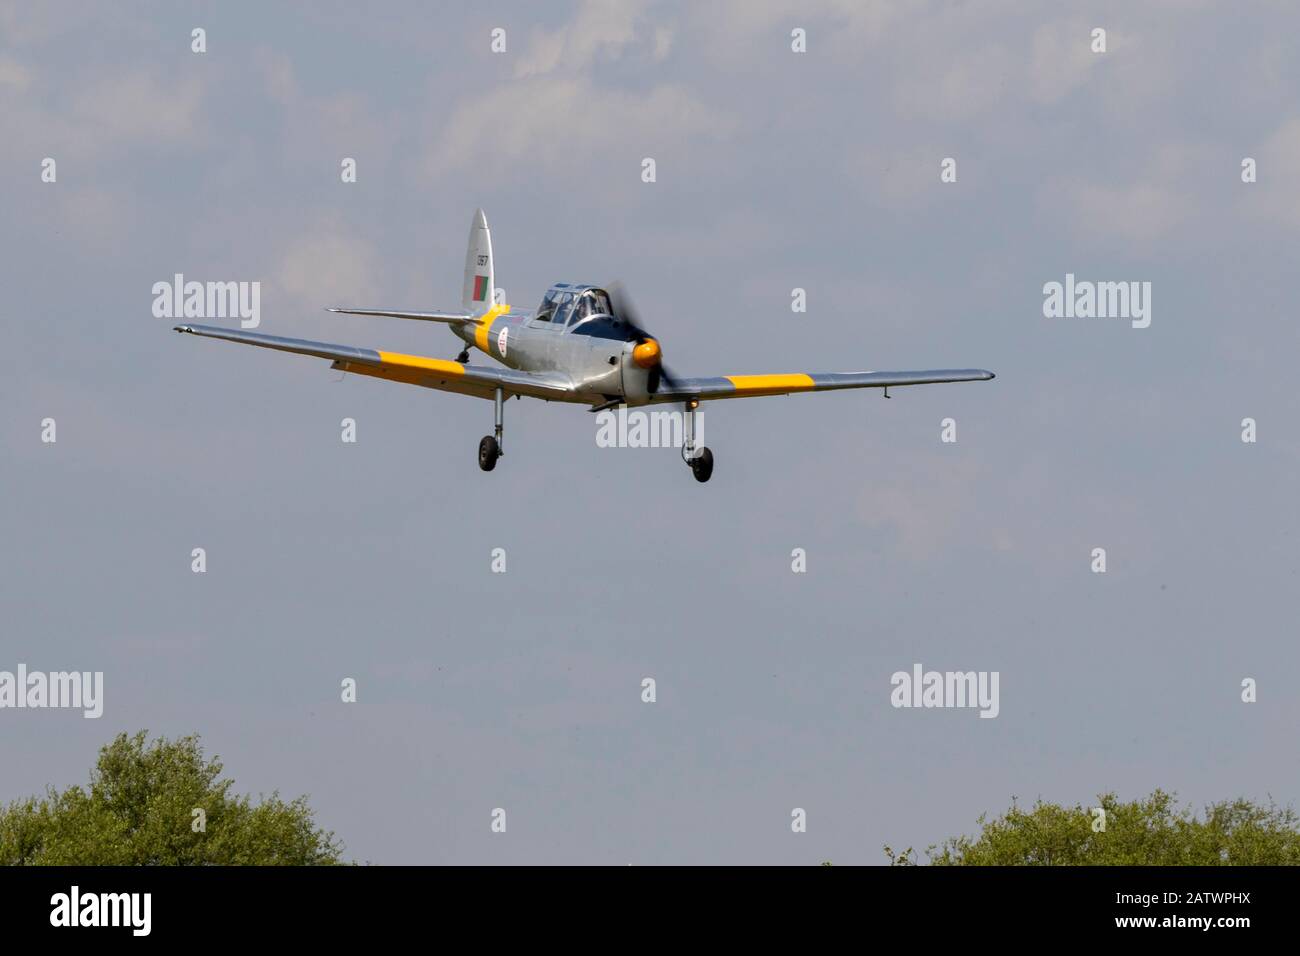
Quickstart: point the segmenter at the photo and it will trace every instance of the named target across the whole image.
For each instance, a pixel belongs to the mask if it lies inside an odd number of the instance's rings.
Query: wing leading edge
[[[493,398],[498,386],[509,394],[521,394],[556,401],[574,401],[571,382],[560,376],[465,364],[454,361],[262,334],[220,327],[187,324],[175,326],[175,331],[331,360],[333,368],[378,378],[485,398]]]
[[[674,379],[671,387],[665,382],[650,400],[659,403],[696,398],[703,400],[716,400],[859,388],[883,388],[898,386],[991,380],[995,377],[993,372],[980,369],[941,369],[909,371],[875,371],[844,373],[741,375]]]

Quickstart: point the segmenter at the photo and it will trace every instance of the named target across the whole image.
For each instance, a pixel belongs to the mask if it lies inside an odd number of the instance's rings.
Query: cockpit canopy
[[[547,291],[536,313],[536,321],[550,323],[553,328],[561,328],[574,325],[593,316],[612,314],[609,297],[605,291],[596,287],[561,283]]]

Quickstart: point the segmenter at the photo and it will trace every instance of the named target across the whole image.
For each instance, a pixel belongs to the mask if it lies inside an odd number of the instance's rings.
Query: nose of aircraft
[[[636,346],[633,350],[632,357],[635,364],[642,369],[650,369],[659,364],[662,354],[658,342],[652,338],[648,338]]]

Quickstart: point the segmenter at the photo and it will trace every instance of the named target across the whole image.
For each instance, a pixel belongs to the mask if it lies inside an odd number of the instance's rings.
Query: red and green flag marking
[[[477,302],[486,300],[488,296],[488,276],[476,275],[475,279],[472,299]]]

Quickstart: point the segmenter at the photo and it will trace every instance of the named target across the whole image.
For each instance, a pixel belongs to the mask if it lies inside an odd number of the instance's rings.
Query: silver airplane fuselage
[[[547,293],[547,300],[558,294],[572,296],[564,308],[548,312],[545,307],[529,312],[508,311],[490,315],[477,325],[457,325],[453,330],[469,346],[477,347],[509,368],[530,372],[554,372],[570,377],[573,388],[571,401],[590,405],[619,399],[632,406],[649,401],[656,361],[647,368],[638,363],[634,353],[640,341],[620,318],[603,311],[581,311],[607,299],[596,286],[558,284]]]

